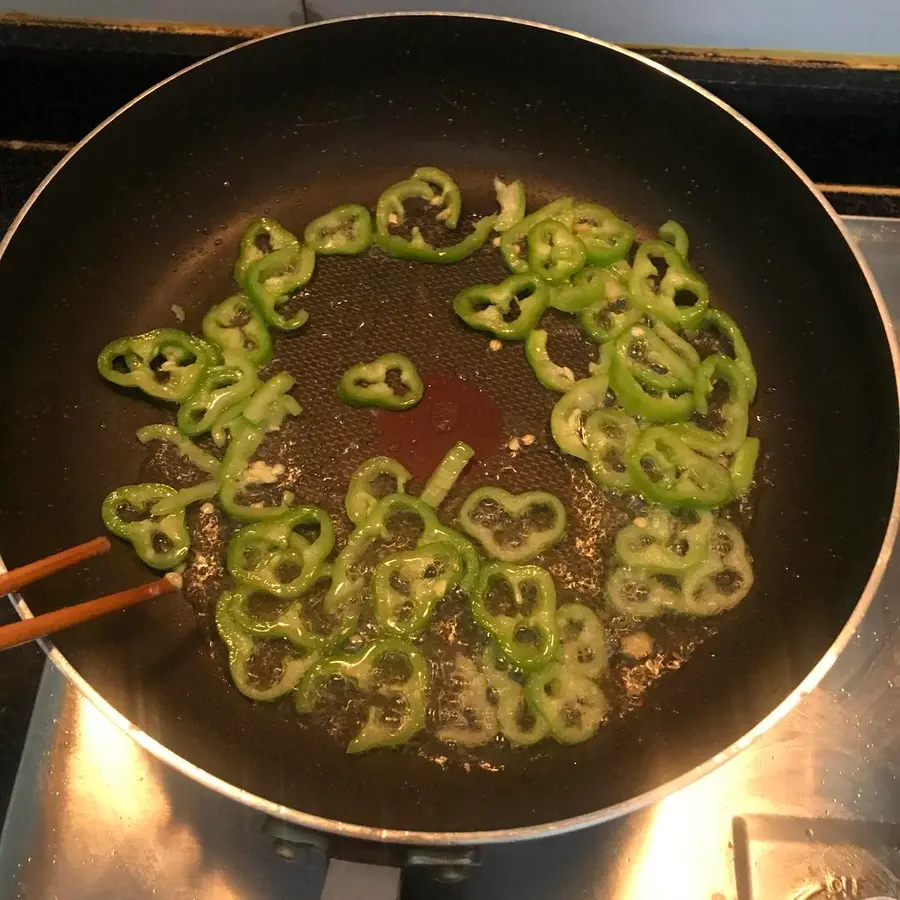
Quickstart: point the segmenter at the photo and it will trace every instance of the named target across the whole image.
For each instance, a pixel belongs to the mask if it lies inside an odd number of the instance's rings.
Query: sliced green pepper
[[[255,368],[247,357],[230,355],[226,364],[209,368],[199,383],[196,390],[181,405],[177,414],[178,429],[192,437],[207,433],[223,413],[249,397],[259,386]]]
[[[411,474],[401,463],[388,457],[380,456],[367,460],[359,466],[350,479],[345,500],[345,509],[350,520],[355,524],[359,524],[368,517],[380,498],[373,493],[377,480],[388,477],[392,481],[391,488],[384,494],[404,493],[406,485],[411,478]]]
[[[571,368],[559,366],[550,359],[547,349],[547,331],[540,329],[535,329],[527,337],[525,343],[525,351],[526,357],[540,383],[549,389],[562,393],[567,391],[577,382]]]
[[[551,734],[558,742],[569,744],[580,743],[593,736],[608,713],[609,704],[600,688],[589,678],[558,663],[548,667],[530,678],[525,689],[528,701],[534,710],[546,720]]]
[[[276,520],[251,524],[241,529],[229,543],[227,561],[229,572],[240,585],[263,590],[280,599],[293,599],[306,593],[319,580],[319,571],[334,546],[335,536],[332,524],[327,512],[315,505],[293,507]],[[295,530],[301,526],[314,526],[319,530],[312,543]]]
[[[478,552],[472,542],[457,531],[445,525],[435,518],[434,524],[429,527],[430,540],[452,544],[459,554],[464,566],[464,573],[459,583],[459,588],[469,594],[473,590],[481,562]]]
[[[482,566],[476,587],[470,599],[471,610],[475,620],[492,638],[502,656],[513,665],[523,670],[534,671],[545,666],[555,658],[559,643],[556,624],[556,594],[553,579],[545,569],[533,565],[519,566],[498,562],[491,562]],[[513,616],[502,610],[495,614],[490,611],[492,589],[501,582],[512,595]]]
[[[471,748],[484,745],[496,735],[499,729],[498,714],[489,699],[490,684],[486,675],[470,658],[457,654],[452,681],[460,687],[455,701],[456,713],[455,719],[457,724],[445,725],[436,732],[439,740]]]
[[[533,274],[512,275],[498,285],[482,284],[465,289],[454,298],[454,311],[470,327],[492,333],[502,340],[520,340],[525,338],[537,325],[549,302],[549,293],[546,284]]]
[[[385,409],[396,410],[408,409],[416,405],[424,396],[424,384],[414,364],[404,355],[397,353],[387,353],[368,363],[360,363],[347,370],[338,382],[337,393],[341,400],[349,405],[361,407],[377,406]],[[397,393],[388,380],[390,374],[395,374],[404,389],[404,393]]]
[[[715,524],[710,538],[708,555],[699,565],[685,575],[682,585],[682,611],[693,615],[710,616],[734,607],[745,597],[753,585],[754,577],[745,542],[739,530],[729,521],[720,518]]]
[[[381,249],[393,256],[429,263],[450,264],[458,262],[470,256],[484,244],[491,233],[496,217],[488,216],[477,221],[469,234],[457,243],[446,247],[437,248],[426,242],[417,228],[412,228],[413,238],[409,241],[397,235],[376,232],[375,241]]]
[[[583,441],[583,426],[586,416],[596,409],[601,409],[606,403],[609,380],[607,374],[601,373],[579,381],[564,394],[551,411],[551,431],[555,441],[563,452],[586,460],[590,460],[590,452]]]
[[[222,463],[220,500],[224,510],[233,517],[242,521],[259,521],[277,518],[285,512],[286,505],[271,507],[241,503],[238,498],[245,488],[252,484],[259,483],[250,464],[250,460],[261,444],[267,431],[284,415],[283,401],[294,383],[293,378],[286,373],[279,373],[267,382],[252,396],[246,401],[240,414],[230,425],[231,440]],[[231,410],[225,415],[231,415],[235,410]]]
[[[431,205],[437,196],[432,188],[426,181],[419,179],[409,179],[392,185],[381,193],[377,202],[375,219],[376,235],[396,237],[390,234],[390,227],[401,224],[405,221],[406,213],[404,205],[407,200],[421,200]]]
[[[278,405],[278,401],[291,390],[295,383],[294,379],[286,371],[277,374],[261,385],[247,401],[242,410],[243,417],[254,426],[268,428],[271,424],[274,410]]]
[[[146,444],[153,440],[161,440],[172,444],[182,456],[199,468],[217,478],[220,472],[221,464],[217,458],[203,450],[186,437],[175,426],[160,424],[152,424],[138,429],[137,434],[138,439],[142,444]]]
[[[607,271],[626,286],[631,276],[632,268],[630,263],[625,259],[621,259],[603,268]]]
[[[218,447],[224,447],[228,441],[228,435],[234,430],[240,428],[245,421],[244,413],[253,403],[254,409],[259,402],[258,391],[253,396],[224,412],[215,422],[210,432],[214,443]],[[286,416],[300,416],[302,408],[295,398],[286,393],[282,393],[277,396],[271,398],[266,407],[264,431],[273,432],[280,430]]]
[[[625,459],[639,433],[639,428],[633,417],[618,408],[600,408],[590,413],[583,423],[583,444],[587,449],[592,479],[600,486],[621,492],[626,492],[634,489],[631,478],[626,468]]]
[[[638,379],[635,371],[642,371],[645,367],[630,355],[630,346],[631,336],[630,331],[622,334],[614,343],[614,353],[610,366],[609,381],[619,403],[631,414],[659,422],[677,422],[688,418],[694,408],[694,400],[692,392],[688,390],[678,393],[652,388],[645,388]]]
[[[556,614],[560,645],[558,660],[569,671],[588,678],[597,678],[608,666],[608,650],[605,630],[598,616],[592,609],[581,603],[571,602],[559,606]]]
[[[153,514],[152,508],[158,501],[178,494],[174,488],[161,484],[147,483],[121,487],[111,492],[102,503],[101,515],[104,525],[111,533],[130,542],[141,560],[153,568],[161,570],[173,568],[184,560],[189,551],[190,539],[185,523],[184,509],[159,516]]]
[[[567,518],[565,507],[557,497],[546,491],[529,491],[516,495],[498,487],[487,486],[475,489],[463,503],[459,512],[459,525],[466,533],[480,542],[485,551],[492,557],[511,563],[518,563],[528,560],[561,541],[565,533]],[[539,513],[539,521],[534,520],[534,513]],[[531,525],[524,529],[522,525]]]
[[[701,512],[691,520],[675,516],[666,510],[654,508],[621,530],[616,537],[615,547],[619,558],[626,567],[637,568],[655,574],[681,575],[699,564],[707,556],[713,525],[713,515],[708,512]]]
[[[461,214],[462,202],[460,189],[452,178],[444,171],[435,167],[420,167],[415,170],[412,176],[413,180],[420,180],[440,188],[440,194],[436,196],[430,201],[431,205],[441,208],[434,218],[441,221],[451,230],[456,228]]]
[[[237,520],[250,522],[276,519],[285,513],[287,506],[285,502],[278,506],[266,506],[256,503],[247,504],[239,501],[238,496],[250,485],[268,482],[260,480],[250,465],[250,461],[265,437],[265,430],[243,423],[241,427],[234,432],[222,463],[222,480],[220,492],[220,500],[224,511]]]
[[[595,276],[597,282],[602,285],[603,290],[601,296],[582,309],[579,318],[582,331],[589,340],[602,344],[613,341],[638,321],[642,314],[631,301],[627,285],[607,269],[592,269],[584,271],[603,273]]]
[[[412,636],[422,631],[431,619],[436,604],[457,586],[463,574],[463,565],[456,548],[444,541],[418,545],[415,549],[390,555],[381,561],[375,569],[372,578],[375,619],[381,630],[402,637]]]
[[[620,219],[608,209],[594,203],[579,202],[574,205],[572,231],[582,242],[585,248],[588,261],[593,265],[608,266],[624,258],[627,254],[633,242],[635,229],[631,225]]]
[[[458,551],[463,561],[465,573],[458,586],[467,592],[472,589],[480,566],[478,553],[469,541],[439,521],[432,507],[420,499],[397,493],[379,499],[366,519],[362,521],[352,533],[334,563],[334,575],[331,586],[324,602],[325,610],[331,614],[342,614],[346,610],[353,611],[365,587],[366,578],[355,570],[368,550],[389,539],[392,535],[387,521],[395,514],[412,514],[423,526],[416,546],[437,542],[450,542]]]
[[[265,320],[249,298],[241,294],[235,294],[210,309],[204,317],[202,324],[203,335],[229,355],[239,354],[244,355],[252,363],[258,366],[268,362],[272,355],[272,341]]]
[[[309,593],[290,602],[273,617],[264,617],[256,614],[250,606],[254,597],[270,595],[258,587],[244,585],[236,589],[232,595],[231,612],[236,624],[254,638],[285,639],[299,650],[314,651],[324,654],[330,652],[351,634],[357,623],[356,614],[327,615],[318,623],[311,620],[310,613],[314,608],[309,602]],[[332,577],[333,571],[330,563],[323,563],[318,567],[314,584]]]
[[[251,675],[251,665],[257,649],[263,642],[250,635],[236,623],[233,616],[234,594],[227,592],[222,594],[216,604],[215,619],[218,632],[228,651],[230,672],[234,684],[243,695],[254,701],[272,701],[292,691],[306,672],[320,660],[319,654],[313,651],[301,657],[293,654],[286,656],[280,665],[276,679],[267,685],[261,684]]]
[[[305,309],[299,309],[287,319],[278,309],[309,282],[314,272],[316,253],[308,247],[302,246],[297,248],[287,248],[266,254],[251,264],[247,270],[244,283],[247,291],[268,324],[282,331],[293,331],[303,326],[309,318]]]
[[[514,746],[530,746],[545,738],[549,732],[549,728],[543,716],[534,712],[526,701],[524,686],[515,679],[506,661],[498,656],[493,646],[489,645],[483,656],[483,672],[497,702],[496,710],[497,722],[504,737]]]
[[[653,320],[652,324],[654,332],[677,357],[688,365],[694,371],[701,363],[700,355],[693,345],[664,322],[660,320]]]
[[[659,238],[673,246],[684,261],[688,262],[689,249],[690,245],[687,233],[681,224],[674,220],[668,220],[659,228]]]
[[[681,591],[660,580],[656,574],[641,568],[617,567],[610,573],[607,583],[607,596],[612,607],[621,613],[637,618],[655,617],[666,612],[677,611],[681,605]]]
[[[174,495],[165,497],[159,500],[150,508],[150,512],[153,517],[161,518],[173,513],[182,512],[190,505],[196,502],[210,500],[215,497],[221,486],[216,479],[178,490]]]
[[[339,206],[309,223],[304,231],[304,244],[319,255],[357,255],[363,252],[371,245],[373,232],[371,216],[368,209],[358,204],[348,204]]]
[[[562,282],[574,275],[584,267],[586,260],[585,248],[581,241],[561,223],[551,219],[533,225],[527,236],[529,268],[542,279],[549,282]]]
[[[400,703],[402,711],[388,718],[379,706],[370,706],[367,721],[348,747],[347,753],[360,753],[378,747],[393,747],[404,743],[425,727],[426,708],[425,703],[428,687],[428,662],[415,646],[397,637],[377,639],[357,652],[330,658],[318,664],[308,672],[298,688],[297,707],[300,712],[313,711],[318,693],[328,680],[335,677],[348,680],[361,690],[387,698],[395,705]],[[387,657],[402,657],[406,663],[408,674],[403,682],[379,677],[378,662]]]
[[[727,502],[732,496],[731,478],[727,470],[718,463],[694,451],[670,428],[655,426],[643,431],[626,457],[626,466],[635,486],[646,498],[667,507],[688,507],[698,509],[709,509]]]
[[[391,233],[390,228],[403,222],[405,218],[404,201],[411,199],[420,199],[432,205],[437,196],[429,184],[421,179],[412,179],[392,186],[380,195],[376,208],[375,242],[381,249],[392,256],[434,263],[455,263],[467,257],[484,244],[496,221],[496,216],[489,216],[481,219],[476,223],[472,232],[456,244],[446,247],[437,248],[426,242],[417,228],[412,228],[412,237],[408,239]]]
[[[135,387],[152,397],[179,404],[195,391],[207,369],[215,363],[205,342],[177,329],[164,328],[113,341],[103,348],[97,360],[98,371],[104,378],[122,387]]]
[[[529,214],[510,227],[502,234],[499,249],[509,269],[516,274],[523,274],[529,272],[529,264],[525,255],[528,233],[534,225],[549,219],[559,222],[567,227],[571,226],[573,220],[572,211],[574,202],[572,197],[564,197],[545,205],[533,213]]]
[[[709,292],[706,281],[690,268],[673,246],[664,241],[653,240],[644,242],[639,248],[635,257],[629,287],[633,302],[645,312],[674,326],[680,326],[688,330],[694,328],[703,318],[709,302]],[[662,259],[667,267],[664,275],[660,278],[654,259]],[[693,297],[692,305],[680,305],[678,300],[687,296]]]
[[[458,479],[474,455],[474,450],[462,441],[457,443],[447,452],[430,476],[420,494],[420,500],[437,509],[442,504],[456,483]]]
[[[266,254],[283,249],[297,250],[300,245],[296,236],[283,227],[275,220],[267,217],[261,217],[250,222],[241,237],[239,255],[234,268],[234,277],[239,284],[243,285],[250,266]]]
[[[493,183],[499,208],[499,212],[493,227],[496,232],[503,233],[521,221],[525,217],[526,201],[526,193],[524,184],[518,180],[505,185],[499,178],[495,178]]]
[[[692,390],[694,383],[695,370],[699,362],[699,357],[693,347],[661,322],[657,328],[651,328],[638,324],[634,325],[618,337],[615,344],[617,353],[641,386],[658,392]]]
[[[738,364],[730,358],[722,355],[714,355],[706,358],[697,369],[694,387],[694,406],[702,415],[709,412],[709,399],[717,382],[724,381],[728,386],[728,398],[720,405],[719,416],[722,421],[721,430],[709,430],[690,422],[672,426],[672,430],[690,447],[708,455],[735,453],[746,439],[749,419],[749,404],[745,380]]]
[[[757,438],[747,437],[734,454],[731,466],[731,474],[734,496],[739,499],[748,491],[753,481],[757,462],[760,450],[760,442]]]
[[[613,345],[609,343],[599,345],[598,352],[598,358],[596,362],[592,362],[587,365],[591,376],[600,375],[604,375],[608,378],[613,355]]]
[[[610,270],[596,266],[586,266],[567,281],[550,285],[550,306],[563,312],[570,313],[582,312],[585,308],[603,300],[614,290],[627,293],[621,290],[621,283]],[[610,282],[618,287],[612,287]]]
[[[697,331],[701,328],[711,328],[725,337],[730,343],[734,354],[734,358],[745,381],[749,403],[755,399],[757,388],[757,375],[748,346],[739,328],[732,318],[718,309],[708,308],[694,330]]]

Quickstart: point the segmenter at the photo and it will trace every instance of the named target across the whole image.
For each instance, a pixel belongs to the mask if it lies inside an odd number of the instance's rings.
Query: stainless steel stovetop
[[[532,843],[484,848],[467,880],[458,884],[438,884],[424,867],[411,868],[404,877],[402,896],[408,900],[722,900],[900,900],[900,561],[898,557],[887,569],[882,588],[852,642],[819,687],[759,741],[707,777],[644,812],[587,831]],[[262,815],[211,792],[157,761],[97,711],[48,666],[44,676],[0,846],[0,900],[303,900],[320,897],[325,875],[325,857],[311,852],[292,862],[281,856]],[[874,271],[896,322],[900,323],[900,220],[848,218],[847,222]],[[357,889],[341,899],[369,897],[391,876],[387,870],[356,866]]]

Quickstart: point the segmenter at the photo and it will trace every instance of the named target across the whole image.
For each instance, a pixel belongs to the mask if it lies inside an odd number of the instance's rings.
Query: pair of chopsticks
[[[140,586],[68,607],[49,613],[0,627],[0,650],[7,649],[51,634],[70,627],[131,606],[151,598],[178,590],[181,586],[181,577],[173,572],[156,580]],[[108,551],[112,545],[107,537],[100,537],[5,573],[0,576],[0,597],[66,568]]]

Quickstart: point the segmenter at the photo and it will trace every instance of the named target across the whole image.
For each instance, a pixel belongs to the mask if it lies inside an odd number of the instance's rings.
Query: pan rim
[[[799,702],[817,687],[853,637],[876,594],[888,564],[900,522],[900,466],[899,462],[891,509],[880,550],[863,591],[848,620],[820,660],[786,698],[752,729],[714,756],[676,778],[625,801],[589,813],[535,825],[483,831],[420,831],[352,824],[303,812],[263,798],[209,773],[173,751],[138,727],[99,694],[49,639],[38,641],[50,661],[100,712],[156,758],[195,781],[235,801],[277,819],[315,830],[353,839],[428,846],[454,846],[501,843],[542,838],[572,832],[613,820],[657,803],[712,772],[752,744],[790,713]],[[471,12],[405,11],[340,17],[292,27],[253,38],[198,61],[155,84],[119,108],[80,140],[49,172],[22,206],[0,243],[0,260],[31,207],[50,183],[86,144],[137,103],[186,73],[244,47],[306,29],[370,19],[419,18],[475,19],[502,22],[551,32],[582,40],[628,57],[677,81],[717,106],[743,126],[783,162],[818,201],[847,244],[865,278],[878,311],[891,354],[900,420],[900,350],[888,310],[873,274],[840,217],[804,171],[760,129],[725,102],[681,74],[628,48],[570,29],[514,17]],[[20,618],[32,618],[32,612],[20,594],[9,595]],[[0,573],[7,571],[0,552]]]

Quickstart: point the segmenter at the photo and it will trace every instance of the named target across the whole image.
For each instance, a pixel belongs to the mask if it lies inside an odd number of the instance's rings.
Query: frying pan
[[[206,568],[189,570],[187,600],[171,596],[60,635],[50,655],[78,686],[156,754],[207,785],[283,819],[345,835],[418,843],[465,843],[531,837],[594,823],[634,809],[695,778],[740,749],[738,741],[767,727],[816,684],[850,636],[877,586],[896,528],[898,413],[895,346],[878,290],[835,216],[805,176],[766,138],[722,103],[678,76],[628,51],[551,28],[480,16],[411,14],[347,19],[281,33],[218,55],[160,84],[111,118],[71,153],[31,198],[4,241],[0,270],[3,323],[0,405],[0,545],[6,565],[17,565],[98,533],[100,500],[115,485],[180,473],[136,444],[134,430],[169,413],[101,382],[92,362],[107,340],[175,323],[172,304],[184,309],[187,329],[197,329],[204,310],[231,291],[230,270],[247,219],[265,211],[295,230],[340,201],[373,204],[381,190],[421,165],[439,165],[458,178],[468,214],[491,212],[493,175],[524,180],[531,205],[564,193],[601,200],[649,234],[671,216],[685,224],[714,302],[737,319],[754,353],[762,384],[751,424],[766,452],[752,509],[742,520],[755,561],[756,585],[741,606],[710,623],[657,623],[662,670],[630,690],[617,663],[619,709],[596,738],[580,746],[488,752],[484,766],[462,754],[441,759],[428,744],[351,758],[325,731],[300,724],[289,703],[252,704],[231,687],[209,615],[220,560],[212,534],[196,537]],[[449,302],[460,287],[503,275],[488,250],[457,267],[427,267],[379,257],[322,261],[308,297],[309,327],[278,345],[278,362],[296,376],[304,414],[284,439],[296,490],[340,519],[340,498],[350,470],[376,450],[377,430],[371,413],[342,409],[332,394],[337,377],[349,365],[393,349],[410,355],[431,380],[461,374],[499,407],[501,436],[536,434],[533,453],[496,447],[460,488],[499,480],[512,491],[530,487],[554,490],[572,507],[574,532],[597,541],[581,554],[568,545],[549,563],[565,589],[599,604],[606,550],[617,516],[553,450],[546,424],[552,398],[536,384],[517,345],[491,354],[484,339],[456,323]],[[19,610],[40,612],[139,582],[147,573],[125,545],[101,562],[27,590]],[[559,316],[559,347],[577,352]]]

